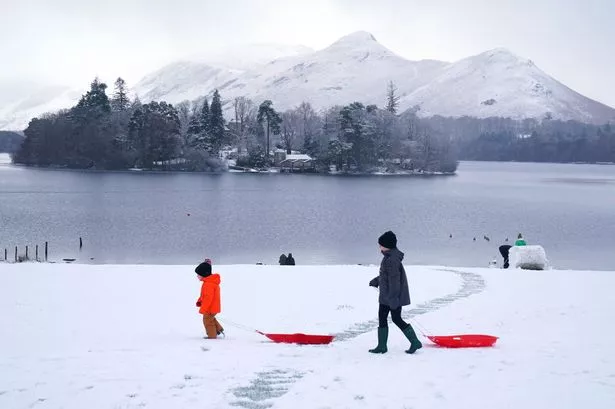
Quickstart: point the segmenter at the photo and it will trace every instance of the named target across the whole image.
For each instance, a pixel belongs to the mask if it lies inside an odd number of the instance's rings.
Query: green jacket
[[[527,244],[525,240],[523,239],[518,239],[517,241],[516,239],[515,246],[526,246]]]

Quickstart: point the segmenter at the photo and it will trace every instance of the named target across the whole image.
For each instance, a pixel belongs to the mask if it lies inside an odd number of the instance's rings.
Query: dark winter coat
[[[287,258],[286,265],[290,265],[294,266],[295,264],[295,260],[290,252]]]
[[[407,276],[402,261],[404,257],[404,253],[395,248],[383,253],[383,257],[377,282],[375,279],[370,282],[371,285],[379,288],[379,303],[388,306],[392,309],[411,304]]]

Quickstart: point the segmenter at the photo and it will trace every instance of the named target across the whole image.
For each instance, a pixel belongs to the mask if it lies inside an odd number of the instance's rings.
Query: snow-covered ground
[[[102,266],[55,264],[0,264],[0,408],[404,408],[612,408],[615,401],[615,331],[610,326],[615,320],[615,309],[610,297],[615,283],[614,272],[532,271],[408,266],[413,305],[405,309],[405,317],[413,316],[434,334],[485,333],[500,336],[495,348],[447,350],[427,345],[413,357],[403,353],[408,343],[392,325],[388,355],[376,356],[366,352],[375,345],[377,293],[366,284],[377,272],[377,267],[351,266],[216,266],[222,277],[222,322],[227,331],[226,339],[206,340],[194,303],[200,289],[191,266]],[[335,333],[339,338],[332,345],[315,347],[273,344],[259,335],[231,324],[239,324],[269,332]]]
[[[10,154],[6,153],[0,153],[0,165],[7,165],[11,163],[11,159]]]

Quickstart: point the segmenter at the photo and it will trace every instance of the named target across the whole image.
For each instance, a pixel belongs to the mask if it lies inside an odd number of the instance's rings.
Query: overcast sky
[[[85,85],[96,75],[108,81],[120,75],[133,84],[146,74],[173,60],[227,45],[250,43],[271,43],[301,44],[315,48],[323,48],[345,34],[360,30],[370,31],[380,43],[409,59],[429,58],[453,61],[497,47],[505,47],[519,55],[532,59],[540,68],[572,88],[595,99],[615,107],[615,0],[271,0],[0,0],[0,80],[33,80],[71,85]]]

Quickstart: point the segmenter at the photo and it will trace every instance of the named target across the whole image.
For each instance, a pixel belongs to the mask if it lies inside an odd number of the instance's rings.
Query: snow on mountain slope
[[[590,99],[572,90],[540,70],[532,61],[519,57],[505,49],[500,48],[464,59],[447,67],[440,75],[401,100],[400,104],[402,108],[420,106],[419,114],[423,116],[439,115],[457,117],[465,115],[482,118],[496,116],[518,118],[543,118],[549,113],[553,119],[576,120],[584,122],[603,123],[615,120],[615,109]]]
[[[306,55],[314,52],[314,50],[306,46],[298,45],[264,43],[262,44],[249,44],[237,45],[216,50],[194,57],[192,60],[208,64],[215,67],[239,70],[247,70],[254,69],[260,65],[264,65],[276,59],[294,56]]]
[[[33,83],[4,83],[0,85],[0,130],[15,130],[19,131],[25,129],[28,123],[32,118],[45,113],[54,112],[74,105],[78,100],[82,93],[78,90],[65,86],[45,85]]]
[[[134,93],[145,102],[149,102],[153,100],[165,100],[172,103],[177,103],[186,100],[194,100],[206,95],[213,90],[231,79],[236,77],[237,73],[232,70],[221,68],[217,68],[203,63],[186,61],[182,61],[168,65],[144,78],[137,84],[133,90]]]
[[[202,55],[197,58],[170,64],[146,76],[131,90],[144,101],[165,100],[171,103],[198,100],[218,88],[226,104],[239,96],[249,97],[257,103],[270,98],[278,110],[293,108],[305,100],[320,109],[356,101],[383,106],[386,100],[387,83],[392,80],[397,85],[401,109],[420,107],[419,114],[423,116],[439,115],[456,117],[463,116],[486,117],[497,116],[517,118],[544,118],[548,115],[555,119],[600,123],[615,121],[615,109],[585,97],[562,84],[542,71],[530,61],[519,57],[504,49],[496,49],[452,63],[431,60],[409,61],[397,55],[379,43],[369,32],[357,32],[342,38],[323,50],[313,51],[307,47],[266,44],[228,47]],[[66,89],[51,91],[35,91],[13,98],[14,92],[3,93],[0,83],[0,129],[22,130],[33,116],[74,105],[81,93]]]
[[[148,75],[135,85],[133,92],[146,102],[154,100],[165,100],[172,103],[176,103],[186,100],[193,101],[213,92],[216,88],[221,89],[233,82],[239,75],[248,70],[256,70],[263,65],[279,58],[302,55],[313,52],[310,48],[302,46],[296,46],[272,44],[253,44],[236,46],[214,51],[198,57],[193,60],[181,61],[170,64],[153,73]]]
[[[181,61],[170,64],[143,78],[135,87],[136,95],[146,101],[165,99],[172,102],[197,99],[226,83],[248,69],[254,69],[275,59],[290,56],[296,56],[313,52],[310,48],[298,45],[270,44],[252,44],[234,46],[212,51],[188,61]],[[0,130],[23,130],[32,118],[47,113],[70,107],[77,103],[80,97],[86,91],[87,83],[83,88],[75,89],[65,86],[52,86],[26,82],[0,82]],[[110,95],[112,83],[109,90]]]
[[[448,64],[437,61],[409,61],[395,54],[377,42],[371,34],[364,32],[357,32],[344,37],[325,49],[306,55],[275,60],[256,71],[249,71],[238,77],[236,81],[218,88],[226,99],[246,95],[258,102],[267,99],[272,99],[278,109],[289,109],[307,100],[317,108],[324,108],[339,104],[345,104],[355,101],[382,105],[385,100],[387,83],[392,80],[397,84],[400,95],[405,95],[434,78]]]

